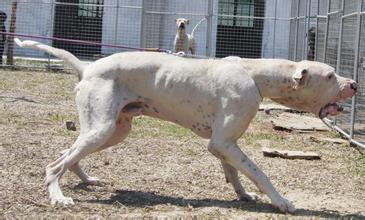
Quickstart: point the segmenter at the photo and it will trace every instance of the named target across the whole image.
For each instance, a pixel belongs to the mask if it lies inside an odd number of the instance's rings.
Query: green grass
[[[61,61],[51,61],[50,63],[46,60],[33,60],[29,59],[15,58],[14,61],[14,65],[15,67],[19,66],[23,66],[37,68],[41,68],[45,69],[48,68],[48,64],[52,65],[51,66],[56,64],[57,65],[64,63]]]
[[[9,90],[11,88],[10,84],[6,81],[4,80],[0,80],[0,90]]]
[[[259,132],[247,133],[249,132],[244,133],[242,137],[245,141],[246,144],[250,145],[255,143],[260,140],[269,140],[275,145],[281,145],[285,144],[285,138],[281,136],[274,133],[265,132],[261,132],[257,131]]]
[[[47,114],[46,120],[47,120],[54,123],[58,123],[63,122],[67,120],[75,119],[75,117],[68,114],[52,113],[48,113],[48,116]]]
[[[364,154],[360,154],[358,158],[355,160],[356,164],[356,174],[362,177],[365,177],[365,156]]]
[[[182,127],[178,125],[168,122],[153,118],[147,117],[138,117],[134,119],[132,132],[130,136],[133,137],[139,138],[148,137],[160,137],[167,136],[179,138],[184,137],[191,137],[195,136],[190,130]]]

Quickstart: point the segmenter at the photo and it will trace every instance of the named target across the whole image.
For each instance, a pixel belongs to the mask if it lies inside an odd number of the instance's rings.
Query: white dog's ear
[[[298,89],[306,86],[308,81],[308,69],[298,68],[294,74],[293,77],[294,84],[293,87],[294,89]]]
[[[187,19],[186,25],[187,23],[187,26],[190,22],[190,19]]]

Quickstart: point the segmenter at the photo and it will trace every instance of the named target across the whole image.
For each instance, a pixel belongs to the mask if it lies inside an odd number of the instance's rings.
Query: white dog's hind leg
[[[120,113],[118,119],[116,123],[116,128],[113,135],[108,139],[107,143],[100,147],[101,148],[96,149],[96,151],[100,151],[109,147],[117,144],[124,140],[128,135],[131,129],[132,125],[132,121],[133,117],[141,114],[142,113],[142,109],[137,109],[138,111],[122,113]],[[81,168],[78,162],[71,167],[70,166],[70,171],[74,172],[84,183],[92,185],[102,185],[102,181],[98,178],[96,177],[92,177],[86,174]]]
[[[77,162],[69,168],[69,170],[76,174],[84,183],[92,185],[101,185],[101,183],[99,179],[95,177],[92,177],[85,173],[82,169],[79,164],[79,162]],[[68,154],[71,149],[72,148],[64,150],[61,153],[61,157],[59,158],[54,162],[48,165],[47,168],[49,169],[53,167],[62,161]]]
[[[106,144],[115,131],[117,118],[119,113],[121,104],[118,96],[115,94],[113,80],[99,80],[101,81],[79,83],[77,92],[76,101],[79,113],[80,123],[80,134],[73,146],[57,160],[49,165],[46,170],[46,183],[48,190],[51,204],[69,205],[73,203],[72,199],[64,196],[59,186],[59,180],[65,171],[69,169],[87,155],[99,149]],[[81,175],[86,173],[82,171]]]
[[[58,203],[62,205],[68,205],[73,204],[72,199],[64,196],[59,186],[59,180],[63,173],[72,166],[86,156],[96,150],[105,143],[114,130],[115,126],[111,124],[107,124],[103,126],[101,124],[96,130],[92,130],[85,134],[80,135],[73,146],[66,154],[66,156],[61,156],[62,159],[58,163],[52,164],[54,166],[48,166],[46,172],[46,184],[48,188],[49,193],[49,197],[53,206]]]
[[[237,170],[233,167],[227,163],[223,161],[221,161],[225,176],[227,183],[230,183],[233,187],[237,195],[239,200],[244,201],[258,200],[258,196],[254,193],[246,192],[243,187],[239,179]]]
[[[100,179],[99,178],[90,176],[84,172],[80,166],[79,161],[72,166],[68,169],[77,175],[85,184],[92,185],[102,185],[102,183]]]

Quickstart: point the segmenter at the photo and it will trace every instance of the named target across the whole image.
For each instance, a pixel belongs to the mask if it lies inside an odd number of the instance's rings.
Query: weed
[[[364,154],[360,154],[358,158],[355,160],[356,164],[356,174],[362,177],[365,177],[365,156]]]
[[[178,125],[168,122],[153,118],[147,117],[141,116],[143,117],[138,117],[134,119],[133,125],[133,129],[131,135],[133,137],[160,137],[164,136],[177,137],[193,137],[194,135],[191,131]]]

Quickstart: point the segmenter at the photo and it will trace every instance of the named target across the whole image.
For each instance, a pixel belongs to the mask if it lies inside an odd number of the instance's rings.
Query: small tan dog
[[[206,18],[201,19],[195,26],[190,34],[186,34],[186,28],[188,24],[189,26],[190,20],[188,19],[183,18],[180,18],[176,19],[176,24],[178,28],[175,38],[173,51],[176,53],[180,52],[184,52],[186,55],[190,49],[191,53],[191,54],[195,55],[196,51],[196,46],[195,42],[194,33],[196,29]]]

